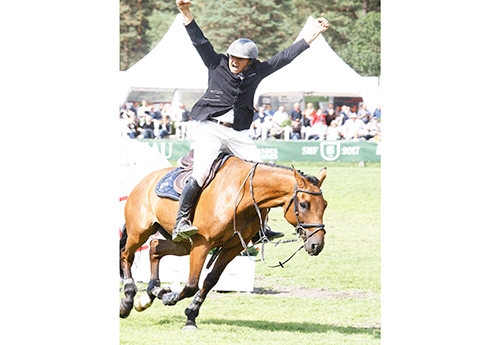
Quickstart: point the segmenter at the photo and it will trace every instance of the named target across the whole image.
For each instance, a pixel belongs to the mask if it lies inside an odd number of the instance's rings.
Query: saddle
[[[157,184],[155,190],[156,194],[160,197],[166,197],[178,201],[185,185],[187,181],[192,174],[193,168],[193,155],[194,151],[190,150],[189,154],[177,160],[179,167],[167,173]],[[206,188],[215,177],[215,176],[218,171],[226,161],[232,154],[221,152],[212,165],[209,173],[202,187],[202,189]]]

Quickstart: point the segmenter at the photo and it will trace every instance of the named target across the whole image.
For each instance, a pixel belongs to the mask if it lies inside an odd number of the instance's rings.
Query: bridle
[[[291,198],[285,210],[284,214],[285,216],[293,203],[294,207],[294,213],[296,217],[297,221],[297,226],[295,227],[296,233],[300,235],[304,242],[318,231],[323,230],[326,235],[325,224],[306,223],[302,223],[299,218],[299,214],[298,205],[299,204],[297,195],[299,191],[300,192],[307,193],[313,195],[322,195],[322,189],[318,192],[310,191],[298,188],[297,184],[295,184],[293,196]],[[318,228],[306,237],[306,234],[305,228]]]
[[[264,259],[264,240],[263,243],[261,253],[261,258],[264,264],[269,267],[284,267],[283,264],[289,261],[300,249],[304,248],[305,242],[316,233],[322,229],[326,235],[325,224],[306,223],[302,223],[299,218],[298,199],[297,193],[301,192],[313,195],[322,195],[322,189],[318,192],[310,191],[302,189],[299,189],[297,184],[295,184],[293,195],[289,201],[284,213],[285,217],[292,204],[294,204],[294,213],[297,220],[297,224],[295,228],[296,232],[303,240],[303,244],[290,256],[283,262],[279,261],[278,265],[268,265]],[[238,198],[242,190],[248,179],[250,179],[250,191],[253,203],[258,217],[260,221],[261,228],[260,230],[261,236],[265,238],[265,232],[264,228],[265,224],[262,220],[262,216],[254,196],[253,185],[253,176],[254,178],[256,168],[259,163],[255,163],[243,182],[238,192],[235,202],[234,218],[233,219],[234,233],[230,240],[236,235],[238,235],[243,247],[247,252],[248,256],[248,248],[240,232],[236,227],[236,218],[237,214]],[[306,236],[306,228],[318,228],[310,234]],[[286,240],[289,241],[297,241],[295,240]]]

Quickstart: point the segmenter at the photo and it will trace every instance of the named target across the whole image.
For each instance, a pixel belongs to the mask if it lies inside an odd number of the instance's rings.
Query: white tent
[[[302,53],[289,64],[265,79],[261,82],[256,92],[256,100],[261,96],[287,95],[290,96],[315,95],[341,97],[361,97],[360,86],[361,77],[340,58],[331,48],[321,34],[311,45],[311,47]],[[310,31],[314,24],[314,19],[310,16],[295,42],[301,39]]]
[[[207,86],[208,78],[208,73],[207,69],[198,53],[192,44],[184,26],[181,15],[179,13],[167,32],[160,42],[144,57],[126,71],[121,73],[121,82],[129,91],[133,89],[161,89],[173,91],[178,89],[187,90],[194,90],[205,91]]]

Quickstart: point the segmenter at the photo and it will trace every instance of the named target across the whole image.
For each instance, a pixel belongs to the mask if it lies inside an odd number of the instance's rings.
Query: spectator
[[[342,138],[341,135],[340,128],[341,128],[336,121],[332,121],[328,127],[326,135],[326,139],[329,140],[339,140]]]
[[[369,123],[365,125],[359,133],[360,133],[360,137],[367,139],[365,140],[369,140],[377,136],[380,132],[380,124],[379,124],[377,119],[376,118],[372,118]]]
[[[284,106],[280,106],[278,110],[270,117],[271,120],[269,126],[269,132],[270,136],[275,138],[278,139],[283,139],[285,131],[284,130],[285,123],[289,118],[288,114],[285,111],[285,110]]]
[[[275,122],[273,121],[271,121],[269,125],[269,137],[271,137],[277,139],[283,139],[284,137],[284,129]]]
[[[187,137],[187,128],[189,120],[190,120],[189,115],[189,111],[185,109],[185,104],[180,104],[179,109],[180,107],[181,119],[181,137],[182,139],[186,139]]]
[[[259,107],[259,112],[256,119],[252,122],[249,135],[252,139],[256,139],[260,138],[265,139],[267,136],[267,131],[269,127],[270,121],[268,116],[266,115],[264,107]]]
[[[308,119],[308,123],[304,122],[304,125],[307,126],[312,126],[313,124],[312,122],[314,117],[316,114],[316,112],[314,108],[312,103],[308,103],[307,106],[307,107],[304,113],[304,119]]]
[[[381,119],[381,104],[379,103],[377,107],[374,111],[373,113],[373,117],[377,119],[379,122]]]
[[[316,113],[312,103],[308,103],[305,111],[304,112],[303,123],[302,132],[302,136],[305,140],[309,137],[312,124],[313,117]]]
[[[292,130],[291,139],[294,140],[298,140],[302,138],[301,129],[302,131],[302,126],[301,122],[299,118],[296,118],[292,123]]]
[[[139,104],[138,102],[134,102],[132,106],[131,106],[129,110],[131,110],[137,117],[137,111]]]
[[[300,105],[299,103],[295,103],[294,105],[294,109],[292,111],[290,115],[290,117],[292,121],[293,124],[296,119],[302,120],[302,114],[300,109]]]
[[[309,137],[308,135],[308,140],[324,140],[327,132],[328,127],[326,125],[326,120],[322,117],[319,122],[315,123],[311,128],[311,131]]]
[[[153,119],[151,115],[146,115],[145,119],[145,123],[143,124],[139,130],[141,131],[143,139],[154,139],[155,137],[154,132],[155,126],[153,122]]]
[[[124,102],[120,108],[119,115],[120,113],[119,118],[122,119],[128,118],[128,111],[127,107],[125,103]]]
[[[138,118],[140,121],[141,117],[145,117],[147,115],[146,112],[150,112],[150,107],[148,106],[148,102],[145,100],[143,100],[142,103],[142,105],[138,108],[137,113]]]
[[[350,108],[349,106],[345,105],[343,105],[341,110],[339,114],[341,121],[340,125],[343,126],[345,123],[349,118],[351,113]]]
[[[167,103],[164,103],[161,111],[162,119],[166,114],[171,120],[172,111],[171,107],[171,103],[170,102],[165,102]]]
[[[327,111],[325,115],[326,122],[327,126],[330,126],[331,122],[336,119],[336,114],[333,103],[329,103]]]
[[[264,111],[267,116],[269,117],[274,115],[274,110],[273,112],[270,104],[266,104],[265,107],[265,111]]]
[[[135,114],[131,114],[130,116],[130,120],[127,126],[129,131],[128,130],[127,134],[131,139],[137,138],[139,135],[140,134],[139,129],[139,123]]]
[[[154,120],[160,121],[162,118],[161,110],[162,110],[163,105],[161,102],[156,110],[155,107],[156,106],[151,105],[150,110],[150,114]]]
[[[367,110],[367,106],[366,103],[362,102],[360,103],[359,104],[359,109],[357,115],[358,115],[358,119],[362,120],[364,124],[370,123],[368,122],[370,121],[372,114]]]
[[[275,112],[272,118],[273,122],[274,122],[279,125],[277,126],[282,126],[285,120],[287,120],[289,117],[290,116],[286,113],[285,108],[284,106],[279,106],[278,111]]]
[[[356,114],[354,113],[350,113],[350,118],[345,123],[342,127],[341,132],[344,139],[349,140],[359,137],[359,132],[362,128],[364,124],[363,123],[362,121],[358,119]]]
[[[159,127],[160,132],[159,133],[160,138],[169,138],[169,137],[172,132],[172,127],[169,115],[163,115],[162,117],[162,121],[160,122]]]
[[[325,119],[326,122],[326,117],[321,108],[319,108],[317,112],[313,115],[313,119],[311,124],[313,127],[316,123],[320,123],[321,119]]]

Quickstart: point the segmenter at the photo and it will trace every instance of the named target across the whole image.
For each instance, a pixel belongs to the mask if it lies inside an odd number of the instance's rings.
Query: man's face
[[[251,61],[251,59],[235,57],[235,56],[230,55],[229,58],[229,68],[232,73],[237,74],[243,72],[250,65]]]

